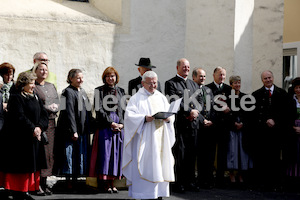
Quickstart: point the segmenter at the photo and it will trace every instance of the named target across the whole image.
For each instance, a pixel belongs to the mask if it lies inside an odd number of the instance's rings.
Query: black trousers
[[[224,128],[226,126],[219,126],[219,127],[215,129],[216,140],[217,146],[217,163],[216,178],[217,184],[223,184],[224,182],[224,173],[227,168],[227,155],[228,147],[229,133],[228,129]]]
[[[197,167],[198,175],[197,180],[199,184],[212,184],[213,182],[213,177],[214,165],[216,149],[216,139],[215,132],[213,127],[205,128],[203,127],[199,129],[197,141]]]
[[[195,179],[195,167],[197,152],[197,129],[184,129],[186,130],[180,129],[182,130],[177,130],[177,140],[175,146],[173,147],[173,151],[175,159],[175,169],[176,183],[185,186],[191,184],[189,183],[194,183]]]

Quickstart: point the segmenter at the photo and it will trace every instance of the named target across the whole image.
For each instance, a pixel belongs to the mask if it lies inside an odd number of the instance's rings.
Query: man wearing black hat
[[[151,65],[151,63],[150,58],[140,58],[139,63],[134,65],[138,66],[138,70],[140,74],[140,76],[136,78],[129,81],[128,88],[128,94],[132,96],[134,94],[141,88],[142,88],[142,84],[141,83],[143,74],[147,71],[152,71],[152,68],[156,68],[156,66]],[[158,83],[157,90],[161,92],[161,88],[159,80]]]

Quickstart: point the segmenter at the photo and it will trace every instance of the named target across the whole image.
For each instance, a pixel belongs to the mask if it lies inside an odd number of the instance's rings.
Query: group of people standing
[[[27,191],[39,191],[41,185],[48,194],[52,193],[46,186],[46,177],[53,172],[47,170],[47,165],[51,166],[53,163],[53,144],[55,124],[54,120],[55,114],[58,110],[58,106],[54,106],[49,102],[58,97],[54,85],[45,83],[47,68],[47,62],[36,62],[33,69],[36,73],[28,72],[20,73],[17,82],[13,81],[15,69],[10,63],[3,63],[0,67],[0,73],[3,79],[3,84],[1,88],[1,114],[4,118],[1,118],[3,126],[1,128],[1,164],[0,168],[1,174],[0,182],[1,187],[6,188],[2,192],[3,198],[8,196],[7,190],[14,191],[13,195],[15,199],[30,199],[30,195]],[[51,149],[47,148],[46,143],[50,143]]]
[[[175,158],[175,182],[172,186],[172,191],[182,193],[186,191],[197,191],[201,188],[209,189],[214,187],[225,188],[229,186],[237,186],[248,187],[269,191],[278,191],[288,186],[291,180],[297,181],[299,174],[299,105],[298,99],[300,78],[295,78],[288,93],[274,84],[274,77],[272,72],[268,70],[261,72],[262,87],[249,95],[241,91],[241,77],[234,75],[229,78],[229,86],[225,82],[227,69],[220,67],[215,68],[213,74],[213,81],[205,86],[206,72],[201,68],[195,68],[192,73],[193,80],[189,80],[190,65],[188,59],[179,59],[176,66],[177,72],[176,76],[165,82],[165,95],[171,102],[179,98],[183,98],[179,110],[175,116],[174,126],[176,139],[172,151]],[[139,72],[152,71],[153,67],[148,59],[148,64],[139,67]],[[139,89],[141,85],[134,86],[129,81],[129,91]],[[159,90],[157,82],[157,90]]]
[[[141,76],[128,82],[128,92],[131,96],[125,109],[122,99],[125,95],[125,90],[117,85],[120,77],[115,67],[107,67],[102,74],[103,85],[95,88],[93,108],[83,87],[83,72],[79,69],[71,69],[67,77],[68,87],[64,89],[59,100],[56,88],[56,76],[48,71],[49,60],[45,52],[39,52],[34,55],[34,67],[30,70],[20,73],[15,83],[13,80],[15,69],[10,63],[0,64],[0,74],[3,79],[0,96],[0,160],[0,179],[1,195],[7,199],[11,193],[15,199],[35,199],[29,194],[52,195],[51,189],[47,185],[47,178],[53,174],[66,176],[66,189],[75,190],[78,176],[97,177],[99,187],[103,192],[117,193],[118,189],[113,184],[114,180],[126,176],[130,197],[153,199],[169,196],[169,182],[175,182],[172,186],[173,192],[197,191],[201,188],[223,187],[226,183],[224,172],[229,171],[230,183],[244,183],[247,174],[251,173],[252,181],[264,189],[278,189],[284,174],[288,176],[299,176],[300,170],[299,151],[300,115],[300,78],[295,79],[289,94],[273,84],[273,75],[271,71],[265,71],[260,75],[264,86],[250,95],[241,92],[241,76],[230,76],[229,85],[225,84],[226,70],[220,66],[214,70],[212,83],[205,85],[206,74],[203,68],[195,68],[192,74],[193,80],[188,79],[190,68],[189,60],[183,58],[177,61],[177,74],[165,83],[165,96],[161,92],[160,83],[149,58],[141,58],[137,65]],[[174,115],[163,118],[154,118],[155,113],[168,111],[170,105],[166,97],[172,102],[182,97],[178,112]],[[93,135],[93,142],[90,146],[90,136]],[[231,96],[235,96],[234,102]],[[56,119],[59,114],[56,127]],[[92,110],[96,111],[94,116]]]
[[[213,82],[205,85],[206,74],[203,68],[195,68],[192,73],[193,81],[188,79],[190,68],[188,60],[180,59],[177,64],[177,75],[165,83],[165,95],[176,95],[181,97],[187,94],[192,100],[197,92],[196,101],[185,102],[186,109],[181,108],[176,116],[175,122],[176,142],[173,148],[175,159],[176,181],[172,190],[181,193],[187,191],[197,191],[201,188],[210,188],[217,187],[222,188],[239,185],[252,187],[263,190],[272,191],[281,190],[290,178],[299,176],[299,137],[297,119],[299,119],[299,103],[297,98],[299,91],[299,77],[292,82],[292,86],[289,93],[273,84],[274,78],[272,71],[263,71],[261,75],[263,86],[249,95],[240,91],[241,85],[241,76],[233,76],[229,77],[229,85],[225,84],[226,69],[217,66],[213,73]]]
[[[13,81],[15,69],[10,63],[4,63],[0,65],[0,73],[3,79],[0,96],[0,128],[1,156],[0,175],[1,199],[7,199],[11,195],[16,199],[34,199],[32,195],[51,195],[52,191],[47,184],[47,177],[53,175],[62,175],[66,177],[66,190],[73,191],[78,190],[77,177],[82,176],[88,176],[97,177],[99,187],[103,192],[118,193],[117,189],[113,184],[113,179],[122,179],[122,163],[123,141],[124,137],[123,128],[124,111],[120,100],[110,105],[110,109],[106,109],[103,99],[109,96],[119,99],[126,94],[124,89],[118,87],[119,75],[115,68],[111,67],[106,68],[102,76],[103,86],[95,88],[95,100],[97,105],[95,109],[96,118],[92,114],[92,106],[85,91],[82,87],[83,81],[83,72],[79,69],[71,69],[67,76],[68,87],[63,90],[59,100],[55,85],[56,81],[56,75],[48,71],[49,60],[45,52],[38,52],[33,57],[34,67],[28,71],[20,73],[16,82]],[[94,135],[92,147],[90,147],[90,135]]]

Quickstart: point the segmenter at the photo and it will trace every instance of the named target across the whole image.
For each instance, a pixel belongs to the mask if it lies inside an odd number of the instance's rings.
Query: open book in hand
[[[171,116],[172,115],[177,113],[180,106],[180,104],[182,100],[182,98],[178,99],[177,100],[172,102],[170,105],[169,111],[165,112],[159,112],[153,115],[154,118],[157,119],[165,119]]]

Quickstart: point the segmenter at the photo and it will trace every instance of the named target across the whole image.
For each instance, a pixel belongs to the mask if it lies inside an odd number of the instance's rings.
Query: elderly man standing
[[[254,178],[261,184],[262,189],[278,189],[281,171],[280,170],[280,152],[284,134],[289,129],[286,127],[288,115],[287,112],[288,100],[287,93],[282,89],[273,84],[274,79],[272,71],[264,71],[261,75],[261,79],[263,83],[263,86],[251,94],[256,98],[255,108],[253,112],[251,118],[253,130],[251,135],[252,137],[253,157],[254,167],[257,177]]]
[[[224,173],[226,168],[227,154],[227,148],[229,136],[229,128],[226,122],[230,109],[225,103],[226,99],[230,94],[231,90],[230,86],[224,83],[226,78],[226,69],[222,67],[218,67],[214,69],[213,77],[214,81],[206,86],[212,90],[214,97],[218,95],[222,95],[218,100],[215,105],[219,108],[215,113],[216,113],[215,127],[214,132],[215,138],[215,142],[217,145],[217,165],[216,182],[216,186],[220,188],[224,188],[226,184],[224,177]],[[218,102],[224,102],[222,104]]]
[[[172,191],[180,193],[184,193],[186,189],[187,190],[194,191],[198,191],[199,189],[195,184],[195,166],[197,150],[196,146],[197,144],[198,118],[199,113],[201,109],[200,106],[202,100],[199,95],[200,91],[199,86],[193,81],[187,78],[190,70],[190,64],[188,60],[184,58],[177,61],[177,72],[176,76],[169,80],[165,84],[165,94],[170,96],[175,96],[183,99],[178,112],[176,116],[175,126],[176,136],[176,143],[173,149],[176,160],[175,167],[176,180],[176,184],[172,187]],[[169,99],[172,101],[173,99]]]
[[[206,72],[201,68],[195,68],[192,73],[193,81],[199,85],[201,91],[202,105],[201,104],[202,109],[199,116],[200,121],[198,134],[197,149],[197,165],[198,175],[197,179],[200,187],[206,189],[211,189],[213,186],[213,177],[214,163],[216,148],[215,137],[214,132],[215,110],[213,109],[214,101],[213,102],[214,97],[212,91],[208,87],[204,85],[206,78]]]
[[[127,180],[127,185],[129,185],[129,196],[135,199],[155,199],[169,196],[169,182],[173,182],[175,180],[174,173],[174,160],[171,149],[175,142],[175,136],[173,124],[174,120],[174,116],[164,119],[156,119],[152,116],[158,112],[168,111],[170,105],[169,104],[165,96],[156,90],[157,86],[157,76],[155,72],[149,71],[143,74],[142,85],[143,86],[135,95],[131,97],[126,108],[124,123],[124,140],[123,165],[123,173]]]

